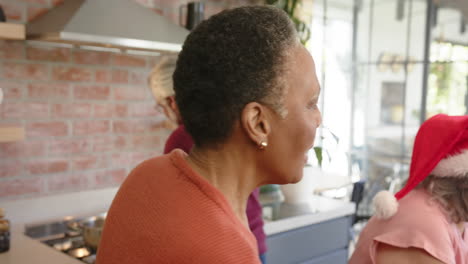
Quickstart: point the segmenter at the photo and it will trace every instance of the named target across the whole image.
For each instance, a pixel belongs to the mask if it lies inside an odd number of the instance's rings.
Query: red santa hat
[[[420,128],[416,136],[413,151],[410,170],[410,174],[406,185],[394,196],[390,192],[386,191],[379,192],[374,198],[373,202],[375,211],[375,217],[382,219],[387,219],[393,216],[398,210],[398,200],[401,199],[423,181],[427,176],[432,175],[436,177],[468,177],[468,115],[462,116],[451,116],[440,114],[425,121]]]

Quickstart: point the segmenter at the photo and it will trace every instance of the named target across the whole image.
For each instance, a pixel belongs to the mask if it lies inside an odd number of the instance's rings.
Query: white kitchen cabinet
[[[293,230],[275,234],[267,237],[267,242],[268,250],[266,254],[268,264],[287,264],[291,263],[318,264],[343,264],[347,263],[348,255],[348,247],[350,239],[349,232],[351,224],[351,216],[342,217],[298,228]]]

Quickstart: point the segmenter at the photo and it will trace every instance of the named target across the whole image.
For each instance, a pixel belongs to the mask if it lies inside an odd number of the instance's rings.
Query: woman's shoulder
[[[430,194],[423,190],[414,190],[399,201],[399,205],[397,213],[394,216],[387,220],[375,219],[376,225],[381,229],[383,234],[388,233],[398,234],[399,237],[407,237],[411,239],[415,237],[421,236],[420,239],[428,239],[448,237],[451,229],[450,224],[442,208],[438,202],[432,198]]]
[[[384,244],[399,248],[411,248],[422,249],[430,255],[437,259],[444,261],[449,261],[453,259],[453,229],[441,207],[428,193],[423,190],[414,190],[399,202],[398,213],[388,220],[376,220],[377,224],[383,231],[373,236],[374,246]]]
[[[422,227],[420,228],[429,227],[435,225],[440,227],[444,226],[448,227],[450,223],[445,212],[443,208],[438,201],[433,198],[427,191],[420,189],[416,189],[411,192],[405,197],[399,201],[399,206],[397,214],[395,216],[396,219],[407,225],[414,225]]]
[[[140,172],[149,170],[153,170],[156,167],[165,167],[170,166],[171,162],[171,156],[175,155],[173,154],[175,153],[169,153],[167,154],[159,155],[152,157],[149,158],[139,163],[132,171],[133,172]]]
[[[128,182],[146,184],[157,181],[159,186],[164,182],[171,182],[175,180],[179,180],[180,169],[181,163],[184,163],[184,157],[187,155],[181,149],[175,149],[168,154],[160,155],[156,156],[145,160],[140,163],[134,168],[130,172],[125,182]]]

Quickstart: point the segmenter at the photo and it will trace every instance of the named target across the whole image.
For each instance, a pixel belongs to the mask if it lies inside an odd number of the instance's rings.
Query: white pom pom
[[[375,216],[380,219],[388,219],[395,215],[398,209],[398,202],[394,195],[388,191],[379,191],[373,199],[373,204],[375,212]]]

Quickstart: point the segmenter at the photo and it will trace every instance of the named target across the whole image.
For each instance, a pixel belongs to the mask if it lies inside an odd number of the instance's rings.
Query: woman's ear
[[[165,98],[167,104],[171,109],[172,110],[175,112],[178,110],[177,107],[176,101],[175,100],[175,96],[169,96]]]
[[[268,109],[260,103],[255,102],[251,102],[245,106],[241,114],[241,124],[244,130],[247,135],[252,141],[252,143],[258,146],[261,146],[262,142],[268,144],[268,137],[271,132],[271,126],[269,118]]]
[[[175,116],[173,117],[178,124],[181,124],[182,122],[182,120],[180,114],[175,98],[175,96],[169,96],[165,99],[167,104],[174,114]]]

